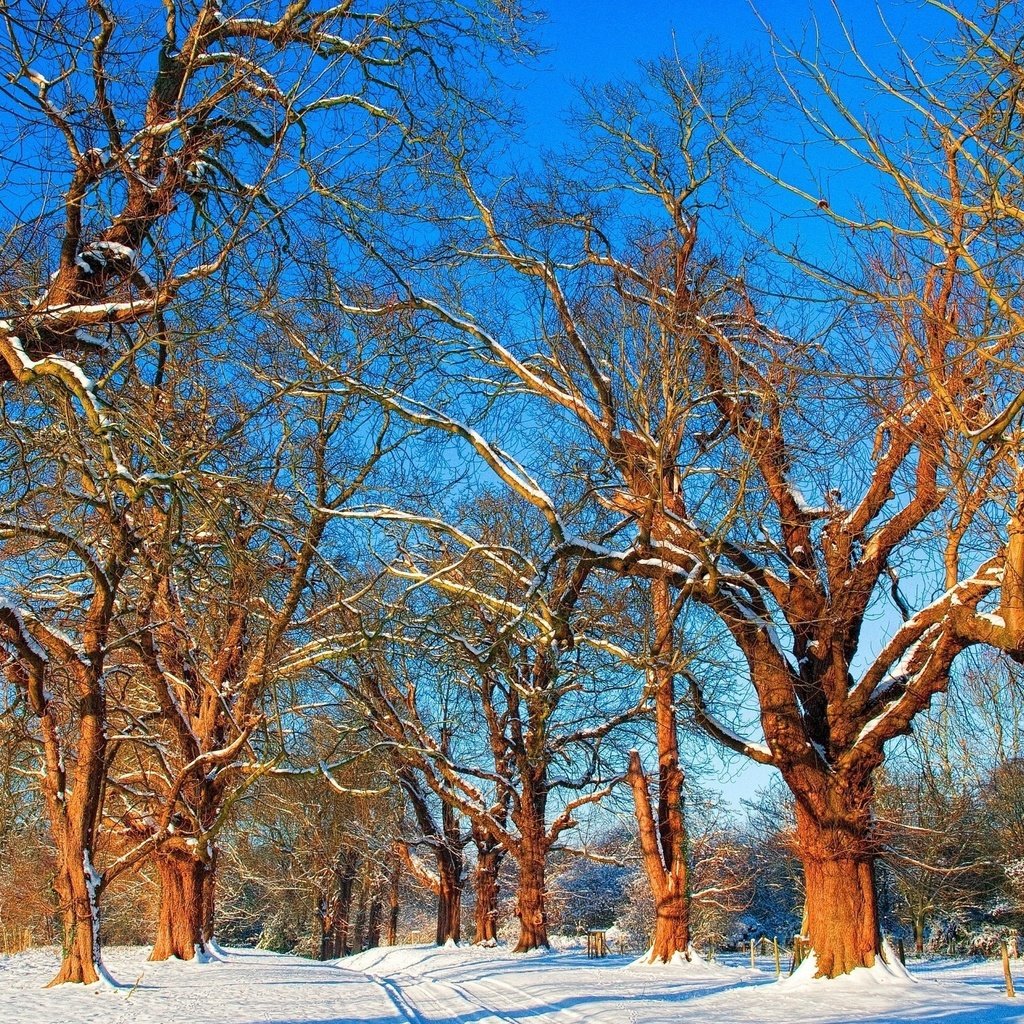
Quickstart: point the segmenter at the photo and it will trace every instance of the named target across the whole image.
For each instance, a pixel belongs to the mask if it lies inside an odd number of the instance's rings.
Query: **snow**
[[[704,715],[710,722],[715,730],[728,740],[737,745],[741,745],[746,751],[750,751],[754,755],[759,755],[770,758],[772,754],[771,750],[766,744],[749,740],[740,736],[705,710]]]
[[[789,478],[785,476],[784,480],[786,488],[791,498],[800,512],[805,516],[817,518],[824,514],[828,510],[823,508],[813,506],[809,503],[799,487]]]
[[[777,983],[769,957],[751,970],[745,955],[725,956],[714,962],[646,965],[624,955],[589,961],[578,948],[516,956],[504,948],[456,947],[416,946],[375,949],[328,964],[256,950],[220,950],[204,963],[148,963],[146,949],[107,949],[104,961],[121,983],[120,988],[65,986],[56,990],[43,988],[57,970],[57,956],[51,948],[0,958],[0,1020],[31,1024],[106,1024],[413,1024],[508,1024],[525,1020],[537,1024],[843,1024],[855,1021],[891,1024],[931,1021],[955,1024],[1024,1023],[1024,1007],[1005,997],[999,961],[928,961],[913,969],[916,983],[894,966],[878,965],[832,982],[813,978],[813,962]]]
[[[868,993],[879,986],[901,986],[905,988],[915,986],[919,981],[899,961],[896,953],[886,941],[884,947],[887,963],[879,957],[872,968],[863,968],[843,977],[829,981],[816,977],[817,967],[815,954],[811,952],[792,976],[778,981],[778,987],[787,991],[804,989],[828,996],[851,993]]]
[[[18,625],[21,638],[32,653],[44,663],[49,660],[46,652],[37,642],[27,627],[25,620],[30,614],[28,610],[12,603],[0,593],[0,607],[12,613]]]

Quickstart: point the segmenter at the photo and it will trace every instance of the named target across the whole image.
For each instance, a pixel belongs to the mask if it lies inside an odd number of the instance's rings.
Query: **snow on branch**
[[[548,522],[556,541],[560,544],[564,539],[564,530],[553,501],[521,464],[510,455],[488,441],[473,428],[433,408],[401,394],[383,389],[375,389],[354,378],[344,376],[341,381],[349,390],[366,396],[415,424],[441,430],[468,442],[500,479],[521,497],[539,510]]]
[[[699,682],[687,673],[691,696],[694,704],[695,717],[699,725],[715,739],[724,746],[751,759],[760,764],[771,765],[775,763],[771,750],[767,745],[746,740],[739,736],[711,714],[706,705]]]

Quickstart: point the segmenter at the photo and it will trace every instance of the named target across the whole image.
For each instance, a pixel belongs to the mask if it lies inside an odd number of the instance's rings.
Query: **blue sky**
[[[673,52],[690,53],[703,42],[712,40],[728,51],[757,50],[767,53],[767,36],[762,20],[784,39],[795,42],[812,38],[816,24],[825,41],[843,46],[831,4],[812,0],[764,0],[755,6],[746,0],[638,0],[632,3],[603,0],[551,0],[540,5],[548,15],[538,35],[546,51],[536,72],[525,77],[531,87],[523,99],[530,121],[555,126],[573,97],[572,80],[602,81],[633,74],[637,63]],[[896,34],[910,42],[917,54],[927,49],[925,42],[942,23],[943,18],[923,1],[881,0],[882,16]],[[841,0],[840,6],[845,23],[869,58],[877,59],[890,49],[876,4],[870,0]]]

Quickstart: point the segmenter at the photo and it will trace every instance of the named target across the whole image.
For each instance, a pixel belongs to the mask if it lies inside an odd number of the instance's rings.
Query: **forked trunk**
[[[48,987],[69,983],[91,984],[100,980],[101,974],[99,943],[99,914],[95,890],[96,880],[91,867],[88,850],[65,834],[58,848],[59,868],[53,884],[60,902],[63,929],[62,950],[63,955],[60,970]]]
[[[516,912],[520,922],[520,936],[514,952],[524,952],[549,946],[545,904],[545,860],[543,848],[525,847],[519,865],[519,882]]]
[[[875,858],[870,825],[870,784],[852,788],[842,780],[833,778],[824,782],[815,799],[798,799],[796,808],[797,840],[805,874],[807,934],[816,957],[818,977],[836,977],[860,967],[872,967],[881,951],[875,878]]]
[[[672,635],[674,619],[670,593],[665,580],[654,580],[651,585],[655,632],[650,680],[655,700],[655,725],[658,756],[657,807],[652,804],[648,776],[644,773],[638,751],[631,751],[627,776],[633,794],[643,862],[655,905],[655,920],[649,960],[669,963],[677,954],[690,957],[690,901],[687,827],[683,811],[684,774],[680,763],[675,708]]]
[[[494,944],[497,939],[497,924],[499,885],[498,878],[501,854],[499,849],[478,849],[475,876],[475,928],[474,943],[479,944]]]
[[[208,910],[210,903],[210,889],[207,879],[211,873],[207,863],[189,850],[178,847],[161,850],[152,858],[160,879],[160,902],[156,937],[150,960],[159,961],[170,959],[190,960],[205,952],[207,944]]]
[[[87,672],[82,661],[73,661],[70,667],[78,682],[80,718],[77,758],[70,787],[66,776],[61,739],[48,702],[33,701],[39,713],[46,760],[46,772],[43,784],[57,860],[54,888],[58,897],[63,926],[61,967],[50,986],[68,983],[95,983],[105,976],[101,961],[99,899],[101,880],[93,867],[92,852],[103,800],[106,748],[105,723],[105,698],[99,680],[103,665],[97,660]]]

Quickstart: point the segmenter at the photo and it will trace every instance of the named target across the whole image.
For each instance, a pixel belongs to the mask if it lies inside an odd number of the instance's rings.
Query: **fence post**
[[[751,938],[750,943],[750,963],[751,969],[756,969],[755,952],[755,940]]]
[[[1007,942],[1004,939],[1001,943],[1001,950],[1003,970],[1006,988],[1006,993],[1009,998],[1015,998],[1015,992],[1013,980],[1010,967]]]
[[[778,940],[777,935],[773,940],[774,952],[775,970],[777,978],[781,977],[781,964]]]

